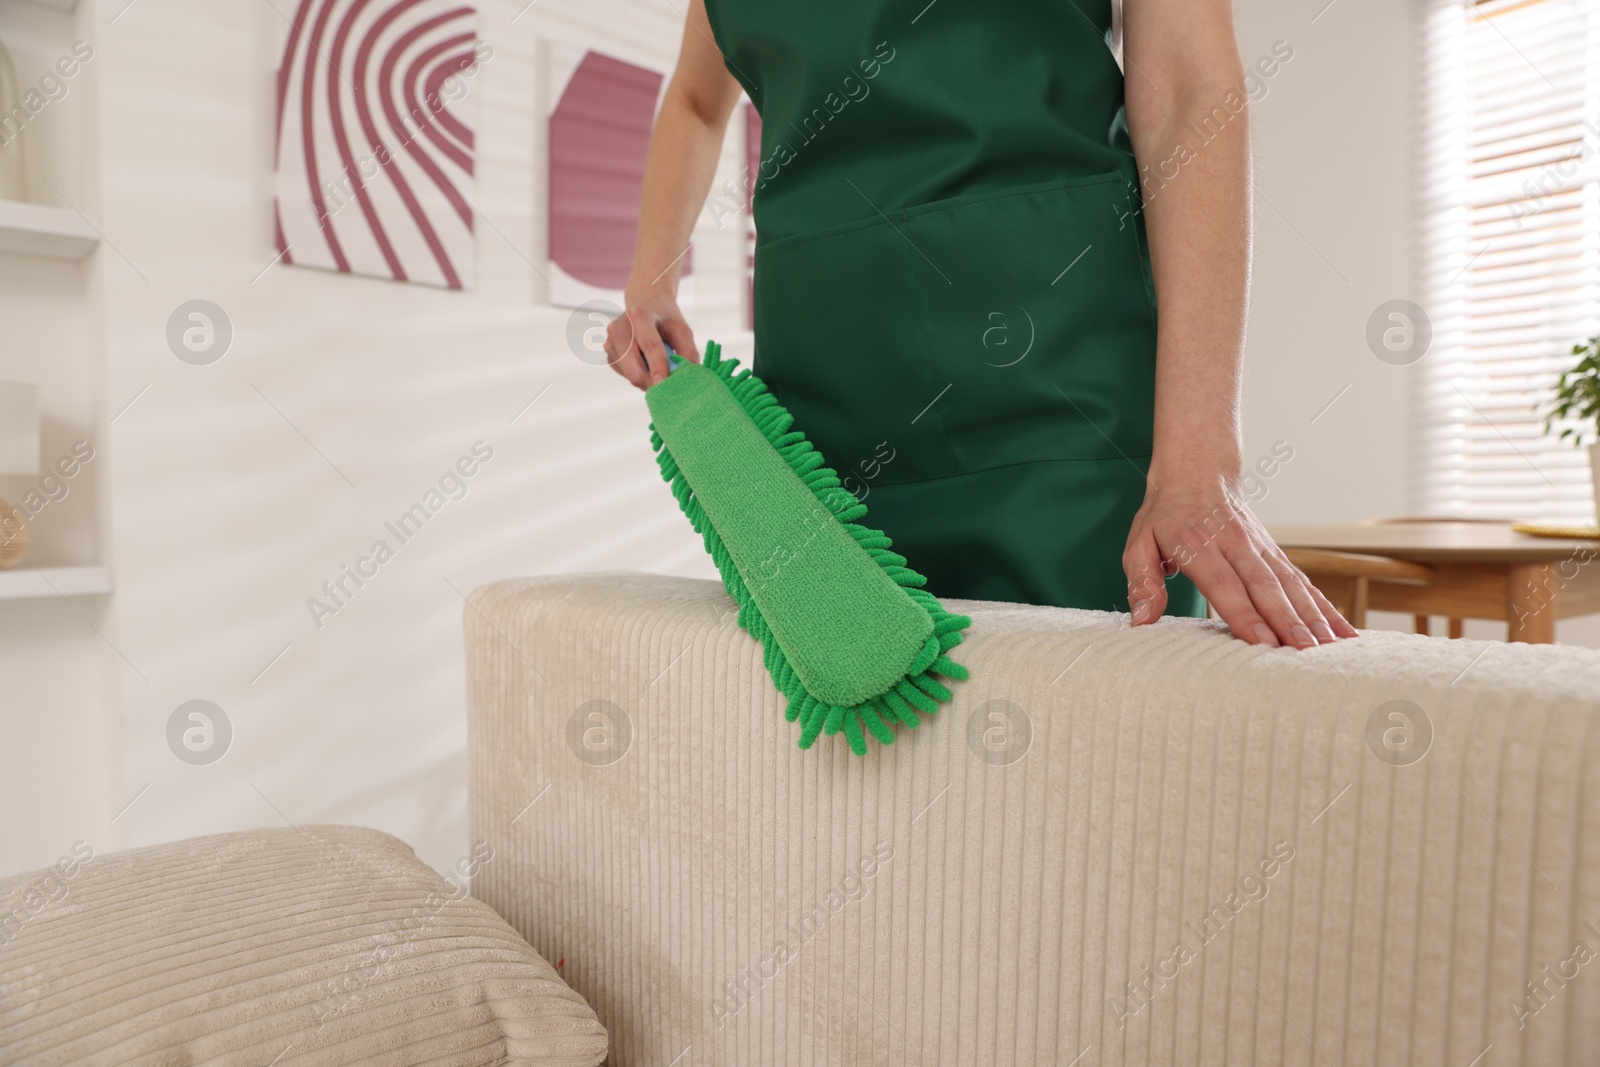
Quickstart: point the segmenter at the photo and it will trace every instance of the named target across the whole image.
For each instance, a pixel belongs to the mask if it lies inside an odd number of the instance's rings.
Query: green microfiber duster
[[[917,727],[919,711],[932,715],[952,694],[935,676],[965,680],[969,671],[946,654],[962,640],[971,618],[947,613],[882,532],[860,524],[868,508],[849,491],[761,381],[709,341],[702,364],[672,356],[669,376],[646,391],[652,442],[663,475],[695,530],[699,532],[739,610],[737,622],[763,645],[765,664],[778,690],[788,698],[787,720],[801,723],[800,748],[809,748],[820,734],[844,733],[853,752],[865,755],[867,732],[885,744],[893,743],[892,722]]]

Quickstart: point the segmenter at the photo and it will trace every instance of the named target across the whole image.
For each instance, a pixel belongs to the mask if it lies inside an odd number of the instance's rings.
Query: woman
[[[744,88],[763,117],[761,166],[752,178],[756,227],[753,367],[851,489],[870,495],[868,523],[884,530],[936,595],[1129,611],[1136,626],[1168,614],[1203,616],[1206,600],[1243,641],[1306,648],[1356,632],[1280,551],[1240,496],[1239,388],[1250,235],[1247,117],[1229,0],[1132,0],[1119,36],[1111,0],[1025,0],[975,7],[948,0],[692,0],[677,66],[652,133],[627,311],[610,326],[607,347],[615,369],[641,390],[667,374],[666,347],[700,358],[675,298],[678,265],[709,189],[728,119]]]

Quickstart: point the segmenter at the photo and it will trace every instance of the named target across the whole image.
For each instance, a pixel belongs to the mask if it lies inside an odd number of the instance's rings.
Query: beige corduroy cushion
[[[606,1056],[606,1033],[586,1003],[505,921],[419,860],[404,842],[375,830],[336,825],[234,832],[98,856],[81,842],[54,867],[0,881],[0,1064],[187,1065],[506,1064],[595,1066]],[[467,871],[494,865],[493,850],[481,844],[464,862]]]

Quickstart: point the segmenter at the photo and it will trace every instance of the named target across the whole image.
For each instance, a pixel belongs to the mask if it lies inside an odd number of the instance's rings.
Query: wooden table
[[[1556,620],[1600,611],[1600,540],[1533,537],[1513,531],[1510,524],[1442,521],[1380,522],[1328,525],[1275,525],[1268,528],[1281,547],[1364,554],[1423,564],[1434,571],[1425,583],[1413,584],[1374,580],[1367,584],[1368,608],[1402,612],[1425,618],[1430,615],[1503,620],[1509,624],[1509,641],[1552,643]]]

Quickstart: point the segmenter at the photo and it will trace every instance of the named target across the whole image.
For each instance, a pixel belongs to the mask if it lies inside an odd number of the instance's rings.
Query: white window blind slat
[[[1422,304],[1433,324],[1433,346],[1419,364],[1413,390],[1413,498],[1420,514],[1587,521],[1595,519],[1587,454],[1543,431],[1542,413],[1558,373],[1573,365],[1572,344],[1600,332],[1600,0],[1426,0],[1423,29],[1424,69],[1420,97],[1417,281]]]

